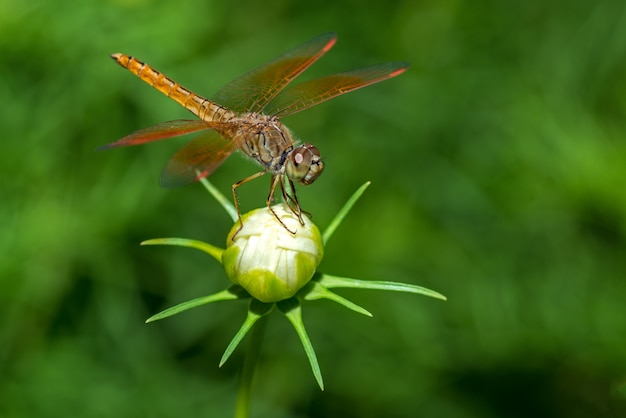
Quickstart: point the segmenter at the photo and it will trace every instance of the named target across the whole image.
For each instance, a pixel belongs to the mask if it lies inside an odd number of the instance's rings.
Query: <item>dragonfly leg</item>
[[[284,181],[282,175],[276,175],[272,177],[272,181],[270,189],[270,192],[266,201],[266,205],[272,214],[275,218],[290,234],[295,235],[296,232],[289,229],[276,213],[273,209],[271,205],[274,199],[275,190],[279,183],[284,197]],[[288,205],[290,208],[292,207]]]
[[[237,196],[236,189],[240,186],[265,174],[265,171],[260,171],[237,182],[232,185],[232,190],[233,198],[240,226],[237,231],[233,234],[232,238],[233,242],[236,236],[243,227],[243,224],[239,207],[238,197]]]
[[[297,216],[300,223],[303,227],[305,225],[304,221],[302,217],[302,213],[306,213],[302,209],[297,198],[296,191],[293,181],[290,179],[288,179],[289,182],[289,191],[286,189],[284,179],[281,179],[281,187],[283,199],[291,210],[293,214]]]

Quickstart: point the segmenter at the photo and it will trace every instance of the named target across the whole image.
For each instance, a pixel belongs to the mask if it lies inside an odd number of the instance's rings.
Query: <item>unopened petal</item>
[[[285,206],[281,204],[272,207],[282,221],[295,235],[285,229],[267,208],[257,209],[243,216],[243,228],[239,229],[239,223],[235,224],[227,239],[227,249],[223,252],[222,261],[226,272],[231,281],[243,287],[254,297],[264,302],[274,302],[291,297],[311,279],[323,256],[323,247],[321,234],[315,225],[303,215],[305,225],[301,225],[296,216]]]

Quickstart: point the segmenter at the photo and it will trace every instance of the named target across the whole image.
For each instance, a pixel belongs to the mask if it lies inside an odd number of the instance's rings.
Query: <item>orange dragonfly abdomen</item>
[[[172,99],[190,111],[199,118],[205,121],[214,121],[216,122],[227,121],[235,117],[234,112],[218,104],[196,94],[150,66],[128,55],[119,53],[110,55],[118,64],[127,69],[145,82]]]

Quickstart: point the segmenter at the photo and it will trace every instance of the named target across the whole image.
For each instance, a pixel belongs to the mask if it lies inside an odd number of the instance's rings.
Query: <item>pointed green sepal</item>
[[[344,298],[329,290],[313,278],[298,294],[298,296],[305,300],[309,301],[321,299],[327,299],[336,302],[353,311],[369,317],[373,316],[370,312],[358,305]]]
[[[251,299],[248,310],[247,316],[243,324],[226,349],[220,361],[219,366],[220,368],[226,362],[241,341],[248,332],[260,318],[269,313],[273,309],[274,305],[273,303],[264,303],[255,299]]]
[[[205,177],[200,180],[201,183],[209,192],[222,206],[231,218],[234,223],[238,220],[238,216],[237,212],[233,203],[222,194],[206,177]]]
[[[294,328],[300,339],[311,366],[315,378],[321,390],[324,390],[324,386],[321,372],[316,355],[305,328],[302,318],[301,304],[296,297],[277,302],[277,307],[283,312]]]
[[[240,286],[234,285],[217,293],[210,295],[193,299],[176,305],[162,311],[152,316],[146,320],[146,324],[152,322],[172,316],[195,307],[214,302],[220,301],[240,299],[248,298],[251,296]]]
[[[326,288],[349,288],[364,289],[381,290],[401,292],[418,294],[443,300],[448,300],[445,296],[437,292],[420,286],[396,282],[384,281],[372,281],[347,278],[322,274],[319,279],[319,283]]]
[[[337,214],[333,219],[322,235],[323,243],[326,244],[335,231],[352,208],[371,183],[372,182],[368,181],[361,186],[355,192],[348,200]]]
[[[144,241],[139,245],[167,245],[188,247],[200,250],[210,255],[221,263],[223,249],[201,241],[182,238],[158,238]]]

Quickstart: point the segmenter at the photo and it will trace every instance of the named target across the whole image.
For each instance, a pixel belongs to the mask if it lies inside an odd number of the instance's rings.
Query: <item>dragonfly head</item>
[[[324,165],[318,149],[311,144],[302,144],[291,151],[286,160],[285,167],[287,178],[305,185],[311,184],[322,172],[324,168]]]

